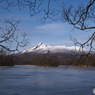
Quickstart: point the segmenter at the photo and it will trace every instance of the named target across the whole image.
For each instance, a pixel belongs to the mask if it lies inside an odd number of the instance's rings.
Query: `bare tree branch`
[[[94,28],[95,30],[95,24],[94,26],[95,22],[95,0],[89,0],[88,4],[86,6],[82,4],[76,8],[72,7],[74,6],[69,6],[68,8],[65,6],[62,7],[63,10],[61,14],[61,19],[63,22],[67,22],[74,27],[72,28],[75,29],[75,28],[82,31],[85,30],[92,30],[94,31],[91,35],[88,40],[82,43],[78,41],[75,38],[71,37],[71,39],[76,47],[77,45],[81,47],[79,48],[82,48],[81,57],[80,55],[80,59],[78,55],[80,54],[80,49],[76,54],[75,53],[73,59],[71,60],[73,64],[74,62],[74,61],[77,62],[81,63],[80,64],[85,60],[87,59],[88,55],[91,55],[91,52],[95,50],[94,44],[95,42],[95,33]],[[88,46],[89,47],[89,51],[88,54],[85,54],[84,50],[83,49],[84,48],[86,47],[84,46]],[[77,58],[79,59],[77,60],[75,61],[76,57]],[[89,20],[90,24],[88,22]],[[91,24],[92,22],[93,24],[93,25]],[[72,51],[71,54],[72,56]]]
[[[8,10],[9,11],[10,11],[10,7],[17,6],[18,6],[20,10],[26,8],[30,9],[29,10],[29,14],[30,12],[31,17],[42,12],[44,12],[43,16],[41,16],[43,17],[37,20],[44,22],[48,19],[53,20],[51,21],[55,21],[59,19],[58,18],[54,18],[61,12],[61,20],[65,22],[67,22],[74,27],[72,28],[75,29],[75,28],[82,31],[85,30],[93,30],[93,32],[91,36],[90,36],[88,40],[82,43],[81,43],[76,39],[71,37],[71,40],[74,42],[75,46],[80,45],[80,48],[78,52],[77,53],[77,54],[73,52],[71,53],[74,53],[70,55],[74,56],[73,59],[74,59],[78,56],[79,56],[78,54],[82,53],[81,54],[80,58],[81,60],[84,56],[85,55],[84,52],[83,48],[86,46],[89,46],[90,48],[88,53],[89,55],[92,50],[95,50],[95,47],[93,45],[95,41],[95,30],[94,32],[95,26],[95,0],[89,0],[89,1],[86,6],[82,4],[76,8],[75,8],[72,6],[66,7],[64,4],[62,7],[62,11],[58,10],[60,9],[52,8],[51,6],[51,2],[54,1],[55,4],[57,0],[11,0],[12,1],[8,0],[0,0],[0,3],[5,2],[6,2],[7,6],[3,6],[3,8]],[[0,37],[0,43],[6,42],[7,43],[12,43],[12,41],[15,41],[17,43],[16,50],[17,50],[19,46],[26,46],[27,41],[25,41],[25,36],[26,34],[21,35],[23,36],[23,39],[20,43],[18,40],[18,36],[16,36],[14,35],[17,30],[17,26],[19,22],[17,22],[13,23],[13,21],[11,22],[7,20],[7,22],[5,19],[5,23],[7,23],[11,25],[11,27],[6,27],[4,30],[1,26],[0,29],[1,32]],[[89,22],[94,24],[89,25],[88,21],[91,21]],[[45,7],[43,6],[44,2],[46,2]],[[3,46],[6,50],[6,47],[1,45],[2,48]],[[83,52],[80,52],[81,51]],[[85,58],[86,60],[86,57]]]
[[[10,13],[11,11],[11,9],[9,8],[17,6],[19,7],[19,10],[21,10],[25,8],[28,8],[29,10],[30,15],[31,17],[35,15],[36,14],[40,14],[38,13],[44,12],[43,16],[44,17],[40,18],[37,19],[43,22],[47,20],[45,19],[50,19],[54,21],[55,21],[58,19],[53,17],[55,17],[59,14],[60,10],[58,9],[54,9],[56,8],[52,9],[50,5],[52,0],[10,0],[12,1],[8,0],[1,0],[0,3],[5,2],[7,3],[7,6],[3,6],[2,4],[2,8],[4,9],[7,9]],[[45,9],[43,6],[44,2],[46,6],[45,5]],[[56,3],[56,0],[53,1]]]
[[[19,47],[25,47],[28,43],[28,39],[25,38],[26,36],[25,32],[23,35],[22,33],[22,39],[23,37],[22,41],[20,41],[18,40],[18,36],[16,36],[16,32],[19,30],[17,28],[19,21],[16,21],[12,19],[10,20],[6,20],[3,22],[2,23],[10,25],[4,28],[0,27],[0,47],[1,47],[7,50],[12,52],[17,51],[19,51]],[[15,44],[15,49],[10,49],[10,48],[14,42]]]
[[[85,8],[83,5],[80,5],[77,9],[73,9],[73,6],[68,7],[70,8],[65,8],[65,6],[63,6],[62,16],[60,17],[62,17],[61,20],[65,21],[72,25],[76,28],[82,30],[90,29],[94,29],[95,27],[95,26],[88,26],[86,23],[86,21],[90,19],[91,21],[91,13],[94,12],[95,12],[95,8],[93,6],[95,1],[94,0],[90,0],[90,1]],[[92,9],[93,7],[93,11]]]

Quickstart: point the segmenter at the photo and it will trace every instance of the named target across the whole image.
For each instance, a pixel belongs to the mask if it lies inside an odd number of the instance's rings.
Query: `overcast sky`
[[[40,21],[36,20],[39,18],[43,17],[43,14],[38,14],[32,17],[29,15],[29,11],[28,8],[22,9],[21,11],[17,8],[19,7],[10,7],[11,14],[8,10],[3,9],[0,7],[0,18],[1,20],[8,19],[12,18],[16,20],[20,20],[20,22],[18,26],[19,32],[19,33],[24,32],[28,33],[27,34],[27,38],[30,39],[30,44],[27,48],[33,47],[34,46],[41,42],[45,44],[54,45],[59,45],[72,46],[74,45],[72,41],[70,39],[70,35],[76,38],[81,42],[84,42],[91,34],[88,32],[86,32],[80,31],[76,29],[72,31],[73,27],[67,23],[63,23],[61,20],[55,21],[55,22],[49,19],[47,19],[44,23]],[[85,4],[90,0],[64,0],[64,3],[68,5],[72,5],[76,7],[77,6],[81,4],[81,3],[85,3]],[[62,5],[62,0],[57,0],[56,4],[55,4],[51,2],[52,7],[56,7],[58,4],[58,8],[61,3]],[[0,6],[7,6],[5,5],[4,4],[3,2]],[[43,6],[45,7],[45,3]],[[50,0],[52,1],[54,0]]]

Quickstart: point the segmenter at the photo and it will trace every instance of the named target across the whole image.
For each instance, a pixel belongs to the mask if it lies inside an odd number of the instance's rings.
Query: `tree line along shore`
[[[7,66],[22,65],[31,65],[46,66],[52,66],[65,65],[78,66],[82,67],[81,66],[89,67],[87,66],[95,66],[95,57],[94,53],[93,55],[82,55],[82,57],[77,57],[75,58],[69,55],[68,58],[66,54],[40,54],[24,55],[12,55],[0,54],[0,66]]]

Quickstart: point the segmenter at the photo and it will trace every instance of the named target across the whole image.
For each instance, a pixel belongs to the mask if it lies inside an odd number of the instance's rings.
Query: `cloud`
[[[63,23],[51,23],[53,24],[48,24],[36,27],[36,29],[37,29],[41,32],[42,30],[43,33],[46,32],[49,34],[54,35],[59,35],[57,36],[62,35],[66,33],[65,26]]]

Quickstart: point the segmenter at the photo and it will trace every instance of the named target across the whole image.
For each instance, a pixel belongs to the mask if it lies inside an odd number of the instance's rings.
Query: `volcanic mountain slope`
[[[32,48],[22,51],[22,54],[26,54],[24,53],[31,54],[33,53],[38,54],[42,54],[55,53],[70,53],[71,51],[76,52],[80,51],[81,53],[82,49],[82,48],[75,46],[70,47],[62,46],[53,46],[41,43],[38,44],[38,45]],[[89,52],[85,49],[82,50],[86,53]]]

